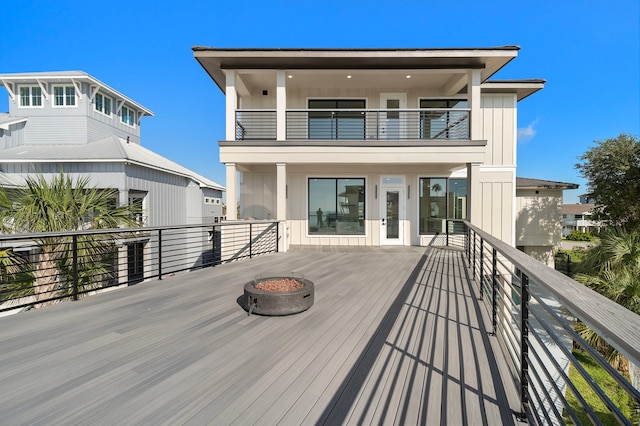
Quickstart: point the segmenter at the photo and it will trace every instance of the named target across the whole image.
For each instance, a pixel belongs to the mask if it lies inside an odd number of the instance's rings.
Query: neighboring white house
[[[86,176],[90,178],[90,186],[118,191],[118,204],[135,204],[141,207],[140,226],[157,226],[213,223],[222,219],[222,194],[224,187],[140,145],[140,128],[142,117],[154,115],[148,109],[91,76],[80,71],[0,74],[0,85],[7,90],[9,97],[9,113],[0,113],[0,186],[13,188],[23,185],[27,176],[41,174],[47,179],[62,172],[73,177]],[[148,240],[142,238],[119,246],[121,271],[118,280],[144,279],[150,264],[144,260],[152,249]]]
[[[516,206],[517,210],[516,225],[516,247],[526,253],[549,266],[554,267],[554,250],[558,248],[562,235],[562,228],[561,224],[563,204],[563,190],[579,188],[577,184],[517,177],[516,182]]]
[[[222,217],[222,194],[224,187],[140,145],[140,128],[142,117],[154,115],[151,111],[91,76],[81,71],[51,72],[0,74],[0,85],[7,90],[9,97],[9,113],[0,113],[0,183],[4,182],[3,186],[22,185],[25,177],[37,173],[49,177],[62,171],[75,177],[81,175],[91,177],[91,186],[118,189],[120,203],[142,203],[144,225],[153,226],[210,223]]]
[[[226,138],[219,142],[220,158],[227,168],[227,203],[232,206],[239,197],[241,217],[282,219],[287,224],[286,245],[426,245],[436,234],[444,231],[446,218],[466,218],[489,233],[515,246],[517,102],[543,88],[545,80],[488,80],[517,56],[519,46],[484,48],[422,49],[271,49],[193,47],[194,56],[226,96]],[[235,219],[235,211],[228,211],[227,219]]]
[[[589,203],[587,204],[564,204],[562,207],[562,235],[567,236],[573,231],[596,233],[604,226],[604,222],[593,220],[591,218],[593,210],[597,204]]]

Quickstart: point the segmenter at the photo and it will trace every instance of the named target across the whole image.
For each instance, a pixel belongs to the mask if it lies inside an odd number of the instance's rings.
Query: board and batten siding
[[[189,182],[188,178],[172,174],[159,170],[129,164],[126,168],[126,186],[129,191],[139,191],[146,192],[145,203],[145,208],[149,226],[181,225],[186,223],[186,205],[187,199],[185,189]]]
[[[516,94],[486,95],[482,95],[481,109],[482,120],[482,131],[483,139],[487,140],[487,144],[485,153],[485,165],[506,165],[515,166],[516,162],[516,111]]]

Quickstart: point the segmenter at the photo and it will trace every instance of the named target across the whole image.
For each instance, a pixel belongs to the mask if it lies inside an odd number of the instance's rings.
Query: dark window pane
[[[308,182],[309,206],[308,218],[309,226],[309,234],[364,234],[364,216],[365,204],[364,179],[310,178]]]

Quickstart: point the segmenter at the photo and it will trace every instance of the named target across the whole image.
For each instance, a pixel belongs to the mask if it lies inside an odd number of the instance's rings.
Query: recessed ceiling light
[[[292,75],[288,75],[289,80],[290,79],[294,77]]]
[[[411,78],[411,75],[406,75],[407,80],[408,79]]]
[[[350,79],[353,77],[351,75],[347,75],[347,78]]]

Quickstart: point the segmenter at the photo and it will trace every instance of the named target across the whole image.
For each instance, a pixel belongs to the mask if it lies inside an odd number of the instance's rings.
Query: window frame
[[[52,108],[76,108],[78,105],[78,94],[75,85],[54,85],[52,89]],[[57,104],[57,98],[62,95],[62,104]],[[56,89],[62,89],[62,94],[60,95],[56,94]],[[73,98],[70,98],[69,89],[73,90]],[[73,103],[69,103],[69,99],[73,99]]]
[[[120,122],[124,124],[131,127],[135,127],[136,121],[136,111],[133,109],[123,105],[120,109]],[[128,112],[127,117],[130,117],[131,121],[131,123],[125,121],[125,116],[124,112],[125,110]]]
[[[429,231],[428,229],[423,231],[421,227],[422,223],[422,193],[420,190],[422,181],[427,179],[434,180],[434,179],[445,180],[444,196],[445,200],[445,209],[444,218],[437,218],[441,220],[457,220],[453,217],[457,208],[456,201],[454,198],[454,205],[450,204],[451,181],[456,180],[464,181],[468,179],[464,177],[450,176],[418,176],[417,184],[418,192],[417,214],[418,220],[418,236],[433,235],[437,232],[433,231]],[[458,220],[468,220],[466,212],[467,205],[469,198],[469,190],[467,185],[465,192],[465,210],[462,212],[465,217]]]
[[[112,98],[102,93],[98,92],[95,96],[94,101],[94,110],[107,117],[112,118],[113,114],[113,102]],[[109,112],[105,112],[106,108],[107,100],[109,105]],[[100,109],[98,107],[100,102]],[[99,97],[101,101],[98,101]]]
[[[19,96],[18,105],[19,108],[44,108],[42,88],[38,85],[26,85],[20,85],[18,91],[19,91],[18,98]],[[29,105],[23,105],[23,97],[22,90],[24,89],[28,89],[28,95]],[[40,92],[38,97],[39,101],[39,105],[34,105],[34,99],[36,99],[36,94],[35,96],[32,89],[36,89]]]
[[[346,237],[367,238],[367,225],[366,227],[368,205],[367,204],[367,178],[361,175],[355,176],[337,176],[333,175],[329,176],[315,175],[306,177],[306,215],[306,234],[308,238],[329,237]],[[336,213],[334,233],[311,232],[311,225],[309,219],[314,212],[310,212],[311,202],[310,182],[315,179],[322,180],[335,180],[335,203]],[[362,219],[358,211],[358,226],[361,219],[362,221],[362,230],[355,233],[339,233],[338,230],[339,221],[337,219],[339,199],[338,185],[340,180],[357,180],[362,180],[362,187],[363,191],[362,198]],[[358,204],[361,202],[358,199]],[[328,215],[326,221],[328,222]]]

